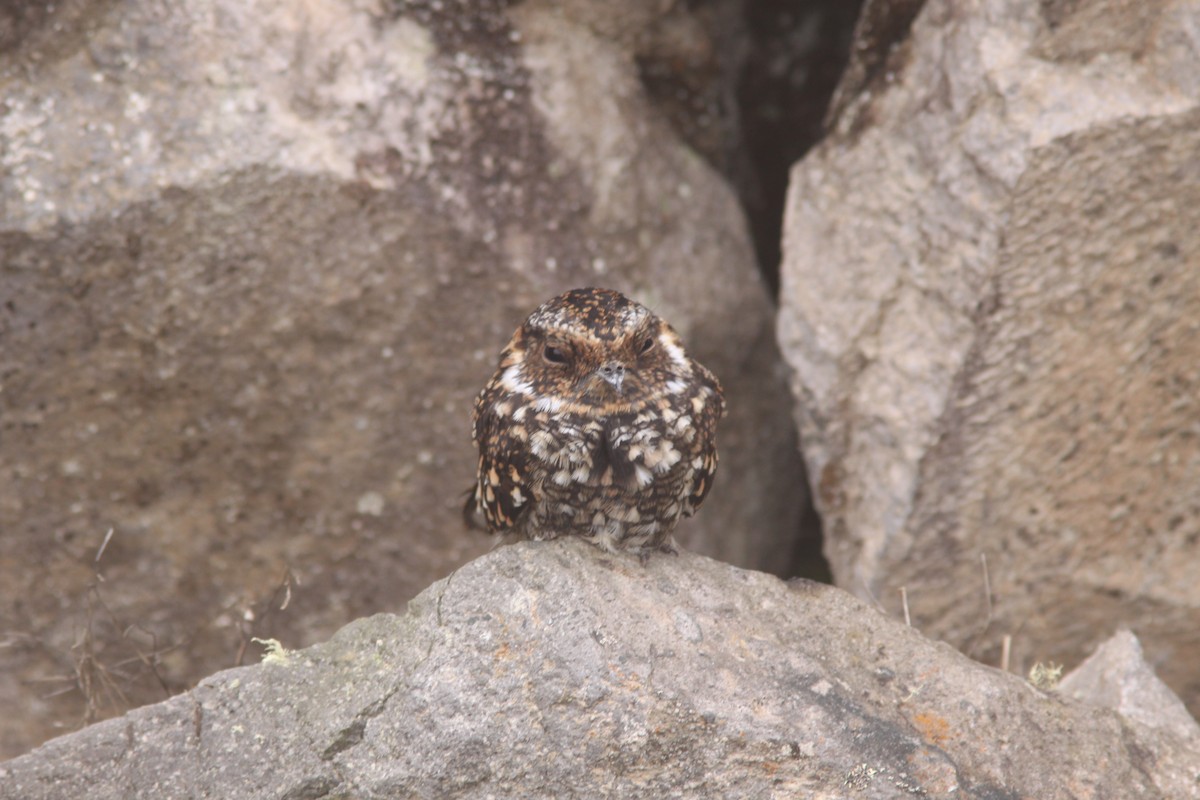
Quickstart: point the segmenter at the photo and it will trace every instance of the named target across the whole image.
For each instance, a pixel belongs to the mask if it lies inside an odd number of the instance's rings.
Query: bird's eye
[[[552,363],[563,364],[567,362],[567,356],[563,349],[549,344],[545,346],[543,353],[545,360]]]
[[[640,349],[640,354],[644,354],[650,351],[654,346],[656,340],[652,337],[647,337],[643,342]]]

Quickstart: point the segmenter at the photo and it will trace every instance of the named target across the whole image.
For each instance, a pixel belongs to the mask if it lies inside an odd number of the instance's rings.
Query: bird
[[[577,536],[606,552],[631,552],[645,564],[651,552],[678,553],[672,533],[680,517],[693,515],[710,492],[718,462],[716,427],[726,408],[722,387],[711,371],[689,356],[675,330],[645,306],[612,289],[589,287],[570,290],[542,304],[519,326],[500,355],[497,370],[474,402],[472,435],[479,452],[477,478],[464,507],[464,518],[483,518],[489,532],[513,539],[544,540]]]

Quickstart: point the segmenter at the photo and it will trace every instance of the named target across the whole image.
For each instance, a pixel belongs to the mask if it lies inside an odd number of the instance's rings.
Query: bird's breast
[[[541,419],[535,419],[535,429],[529,437],[530,453],[544,465],[546,481],[561,487],[576,484],[619,488],[626,492],[643,490],[672,471],[685,459],[692,437],[688,421],[675,414],[663,414],[661,409],[648,409],[635,413],[618,414],[600,418],[547,414]]]

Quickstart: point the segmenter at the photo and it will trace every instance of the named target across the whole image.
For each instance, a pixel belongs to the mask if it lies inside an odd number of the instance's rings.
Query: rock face
[[[574,285],[609,285],[651,305],[680,330],[693,352],[724,380],[732,412],[720,432],[724,463],[710,502],[681,541],[744,565],[770,566],[798,528],[800,460],[794,449],[785,383],[774,375],[769,308],[734,194],[646,102],[631,52],[664,10],[641,3],[475,2],[469,15],[452,3],[226,1],[198,5],[134,1],[0,10],[0,441],[0,602],[5,640],[0,652],[0,753],[13,754],[84,717],[159,698],[237,660],[253,636],[315,642],[357,615],[397,604],[491,543],[453,527],[476,462],[469,436],[470,405],[514,328],[538,303]]]
[[[0,767],[0,798],[301,797],[773,797],[1164,798],[1200,798],[1200,737],[1151,727],[1108,711],[1035,690],[1019,678],[978,664],[829,586],[779,581],[690,554],[653,558],[645,568],[631,557],[607,557],[581,542],[559,541],[505,547],[462,568],[415,599],[404,618],[381,614],[352,624],[323,645],[270,657],[265,664],[218,673],[187,694],[61,738]]]
[[[1200,7],[1191,2],[1051,3],[1029,0],[927,1],[913,23],[910,36],[842,112],[827,140],[793,170],[786,223],[780,340],[791,365],[804,451],[826,528],[828,554],[838,583],[897,611],[904,586],[914,625],[994,664],[1010,635],[1013,663],[1023,671],[1036,660],[1076,661],[1118,625],[1135,629],[1160,674],[1195,710],[1200,707],[1200,584],[1195,580],[1200,533],[1200,270]]]
[[[1103,644],[1081,665],[1062,680],[1058,687],[1061,693],[1101,707],[1110,708],[1141,725],[1167,729],[1185,740],[1200,740],[1200,728],[1174,693],[1160,681],[1146,662],[1138,638],[1126,630],[1117,633]]]

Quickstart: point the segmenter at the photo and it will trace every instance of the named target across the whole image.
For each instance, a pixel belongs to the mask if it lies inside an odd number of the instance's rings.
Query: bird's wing
[[[697,363],[698,378],[702,388],[697,396],[701,402],[700,407],[693,416],[696,429],[695,449],[693,453],[701,458],[701,464],[694,474],[690,493],[685,500],[684,513],[690,516],[700,507],[711,488],[718,463],[718,455],[716,443],[716,429],[718,421],[724,416],[726,409],[722,388],[714,375],[705,368]]]
[[[532,499],[527,480],[527,447],[514,434],[513,421],[498,414],[493,400],[486,390],[476,402],[474,434],[480,452],[474,498],[475,505],[483,513],[489,531],[493,533],[505,532],[515,527],[523,515],[531,506]]]

